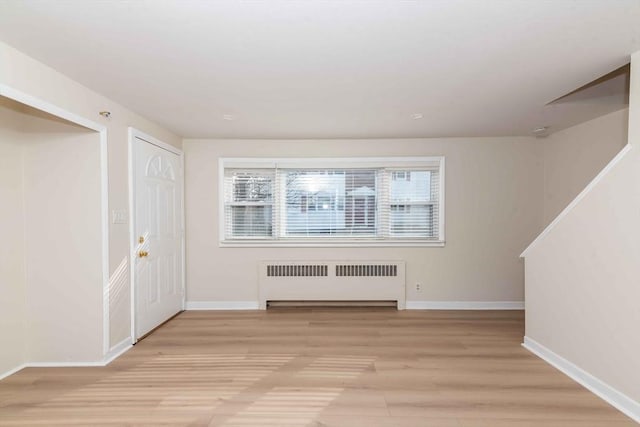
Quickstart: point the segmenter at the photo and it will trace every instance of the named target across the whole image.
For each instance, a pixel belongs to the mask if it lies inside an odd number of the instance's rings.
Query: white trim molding
[[[110,251],[109,230],[109,205],[108,150],[108,143],[107,130],[104,129],[99,132],[100,136],[101,170],[101,193],[102,215],[102,270],[103,292],[102,311],[103,309],[103,354],[107,354],[110,344],[110,300],[111,296],[110,279],[110,262],[109,255]]]
[[[98,132],[106,131],[106,126],[85,118],[55,105],[13,88],[4,84],[0,84],[0,95],[11,99],[18,102],[32,107],[58,117]]]
[[[156,138],[133,127],[128,128],[129,139],[138,138],[143,140],[149,143],[165,150],[173,153],[179,156],[183,156],[183,151],[180,149],[174,146],[164,142]]]
[[[186,310],[259,310],[259,305],[258,301],[187,301],[185,305]]]
[[[372,240],[350,241],[338,241],[334,240],[327,242],[317,241],[319,240],[308,241],[286,240],[287,241],[275,240],[269,240],[262,242],[257,240],[244,241],[223,241],[219,242],[219,247],[230,248],[256,248],[289,247],[297,248],[308,247],[319,248],[353,247],[357,248],[374,247],[427,247],[438,248],[445,247],[445,241],[430,242],[426,241],[395,240],[379,241]]]
[[[406,301],[406,309],[423,310],[524,310],[524,301]],[[259,305],[258,301],[186,301],[186,310],[259,310]]]
[[[103,361],[90,361],[86,362],[80,361],[71,361],[69,362],[29,362],[24,365],[25,368],[46,368],[69,367],[101,367],[106,365]]]
[[[27,364],[22,364],[18,366],[3,373],[0,373],[0,381],[20,371],[26,367],[27,367]]]
[[[131,344],[136,344],[135,314],[135,280],[134,276],[135,262],[135,252],[134,238],[135,232],[134,221],[135,217],[134,212],[134,192],[133,175],[134,171],[133,156],[133,143],[135,136],[133,132],[133,128],[129,126],[128,131],[127,157],[128,161],[128,212],[129,216],[128,220],[129,232],[129,252],[128,256],[129,264],[129,282],[130,304],[130,330]]]
[[[524,301],[406,301],[406,310],[524,310]]]
[[[530,250],[533,248],[551,232],[563,218],[567,216],[569,212],[573,210],[588,193],[592,191],[601,180],[623,159],[632,148],[632,144],[627,144],[596,176],[571,202],[533,241],[520,255],[521,258],[525,258]]]
[[[105,366],[107,365],[133,347],[131,337],[127,337],[117,344],[113,346],[105,356],[103,361]]]
[[[522,346],[578,383],[614,407],[635,421],[640,423],[640,403],[633,400],[624,394],[567,360],[560,356],[541,344],[530,338],[525,336]]]
[[[102,360],[98,361],[82,362],[84,361],[70,362],[31,362],[22,364],[6,372],[0,374],[0,380],[1,380],[20,371],[25,368],[46,367],[44,368],[67,367],[101,367],[109,365],[114,360],[132,348],[131,342],[131,338],[127,337],[119,343],[112,347],[107,353]]]

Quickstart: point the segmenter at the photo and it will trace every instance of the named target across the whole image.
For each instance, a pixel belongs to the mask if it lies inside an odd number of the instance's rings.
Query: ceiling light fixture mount
[[[536,137],[540,137],[540,138],[548,136],[549,132],[549,126],[539,126],[541,127],[537,127],[532,130],[532,134]]]

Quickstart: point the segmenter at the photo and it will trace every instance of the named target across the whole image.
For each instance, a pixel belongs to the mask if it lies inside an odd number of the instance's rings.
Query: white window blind
[[[383,215],[388,215],[389,227],[389,235],[395,237],[410,237],[422,238],[430,240],[438,238],[439,220],[438,192],[439,188],[439,175],[437,170],[407,170],[400,172],[394,170],[391,174],[391,179],[389,184],[388,209],[383,211]]]
[[[239,239],[265,238],[272,237],[274,228],[273,201],[275,174],[273,170],[263,169],[227,169],[224,173],[225,225],[225,237]]]
[[[253,167],[261,164],[260,159],[234,159],[221,162],[223,183],[222,242],[249,242],[254,241],[279,243],[296,242],[312,243],[335,242],[405,242],[440,243],[444,241],[442,222],[442,158],[394,159],[370,161],[345,161],[348,159],[313,159],[311,167],[304,167],[305,159],[288,159],[291,166],[273,159],[264,159],[265,168]],[[326,163],[326,168],[317,166]]]
[[[284,237],[310,237],[333,236],[349,237],[356,236],[377,236],[377,171],[364,169],[334,169],[320,170],[287,169],[277,172],[283,181],[286,195],[284,222]]]

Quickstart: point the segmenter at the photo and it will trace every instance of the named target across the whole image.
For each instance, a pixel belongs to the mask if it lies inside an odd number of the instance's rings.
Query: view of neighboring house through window
[[[390,197],[391,217],[390,231],[392,235],[401,236],[409,236],[418,235],[430,237],[434,235],[434,205],[431,194],[432,188],[431,177],[432,171],[404,171],[400,172],[392,172],[392,177],[390,189]]]
[[[233,167],[235,163],[244,166],[242,159],[222,159],[223,197],[223,211],[222,242],[249,242],[253,240],[264,242],[343,242],[368,240],[372,242],[410,242],[443,243],[442,223],[441,182],[440,176],[443,158],[423,158],[408,162],[390,158],[388,167],[381,167],[379,158],[371,167],[364,161],[335,160],[335,164],[329,159],[326,167],[299,167],[305,159],[291,159],[295,167],[288,167],[285,161],[264,160],[265,167]],[[261,159],[252,159],[252,164],[260,164]],[[338,167],[344,163],[349,163],[350,167]],[[404,163],[411,163],[402,169]]]
[[[286,170],[282,172],[286,183],[286,223],[285,236],[335,236],[376,235],[376,170]]]
[[[274,175],[272,171],[266,170],[257,170],[249,171],[237,170],[231,175],[228,188],[225,192],[226,205],[225,216],[232,235],[237,238],[246,238],[272,236],[273,226],[273,193]]]

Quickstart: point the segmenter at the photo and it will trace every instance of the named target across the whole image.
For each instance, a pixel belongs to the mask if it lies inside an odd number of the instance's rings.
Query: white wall
[[[22,182],[22,142],[19,128],[20,116],[11,105],[0,97],[0,291],[0,375],[22,364],[25,356],[25,330],[24,326],[25,314],[24,221]]]
[[[0,375],[24,363],[41,362],[95,361],[103,358],[102,331],[101,205],[100,144],[99,134],[4,98],[0,96],[0,149],[2,154],[0,172],[0,236],[0,284],[1,288],[0,309]]]
[[[101,219],[100,142],[98,133],[50,119],[30,117],[24,129],[23,137],[24,155],[25,236],[27,354],[29,362],[97,361],[103,357],[103,351],[102,330],[102,310]]]
[[[92,91],[45,65],[27,56],[5,44],[0,43],[0,94],[4,86],[20,91],[85,118],[103,124],[107,127],[108,141],[109,185],[109,210],[128,210],[128,127],[132,126],[154,137],[177,147],[181,147],[181,139],[164,128],[140,116],[109,99]],[[127,264],[129,249],[129,224],[110,224],[109,233],[109,276],[119,273],[113,282],[110,291],[110,341],[113,346],[130,336],[130,307],[129,270]],[[98,112],[106,110],[112,113],[109,119],[100,116]],[[102,334],[101,328],[96,334]]]
[[[555,133],[540,141],[544,148],[544,221],[545,225],[549,224],[582,190],[627,143],[628,115],[627,108],[609,114]]]
[[[640,421],[640,335],[638,331],[640,320],[640,166],[640,52],[632,56],[630,109],[629,114],[629,142],[632,148],[584,197],[526,251],[526,336],[634,401],[628,408],[635,412],[635,418]],[[619,403],[625,401],[618,396]]]
[[[405,260],[407,264],[407,299],[411,301],[523,301],[523,264],[518,255],[541,229],[543,188],[542,147],[534,138],[466,138],[462,139],[276,141],[254,140],[184,140],[185,159],[187,271],[187,301],[257,301],[258,262],[262,260],[368,260]],[[444,155],[446,160],[446,248],[218,248],[218,157],[300,157],[425,156]],[[422,292],[415,292],[415,282],[422,283]]]

